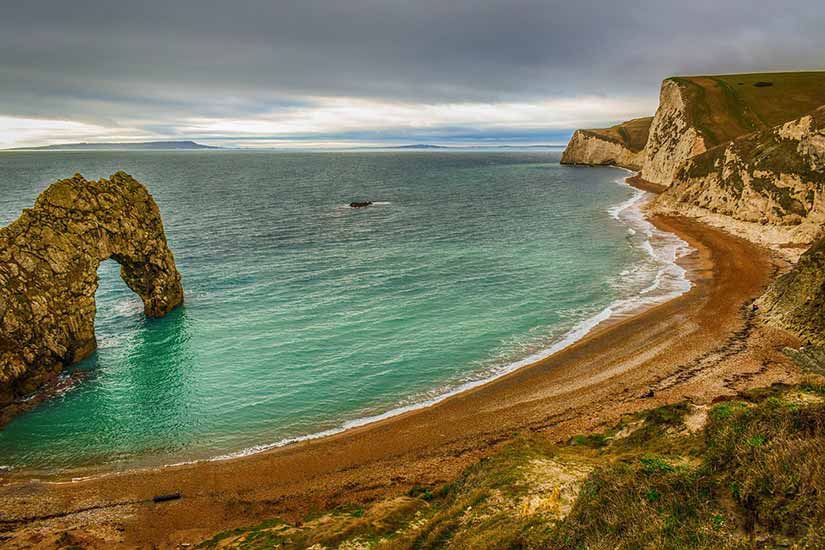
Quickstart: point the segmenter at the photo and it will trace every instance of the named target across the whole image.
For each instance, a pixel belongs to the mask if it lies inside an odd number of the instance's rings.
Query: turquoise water
[[[641,194],[617,183],[625,172],[610,168],[588,169],[559,166],[557,153],[428,152],[290,153],[202,152],[144,152],[0,153],[0,225],[10,223],[51,181],[79,172],[91,180],[124,169],[146,184],[158,202],[185,287],[185,305],[163,319],[145,320],[139,299],[121,282],[114,261],[101,265],[96,324],[99,351],[77,367],[87,372],[80,382],[0,430],[0,466],[50,470],[106,464],[114,468],[163,464],[241,453],[426,401],[514,368],[514,363],[544,352],[577,329],[580,334],[612,304],[635,304],[641,291],[665,292],[669,259],[653,252],[666,249],[666,236],[656,235],[631,214]],[[344,206],[352,200],[376,200],[376,207],[357,210]]]

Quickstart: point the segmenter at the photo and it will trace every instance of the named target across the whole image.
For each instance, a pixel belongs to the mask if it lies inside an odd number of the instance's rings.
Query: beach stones
[[[4,423],[3,410],[27,393],[57,376],[62,368],[85,358],[96,349],[94,329],[95,295],[98,284],[97,268],[102,261],[111,258],[120,263],[122,280],[143,300],[145,314],[150,317],[161,317],[183,302],[181,279],[165,237],[159,209],[146,188],[125,172],[117,172],[108,180],[88,181],[79,175],[52,184],[37,199],[34,208],[25,210],[17,220],[0,231],[0,426]]]

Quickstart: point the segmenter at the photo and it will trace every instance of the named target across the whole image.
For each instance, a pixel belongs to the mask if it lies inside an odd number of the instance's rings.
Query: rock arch
[[[88,356],[96,349],[94,326],[99,263],[111,258],[120,263],[122,280],[143,300],[145,314],[150,317],[161,317],[183,302],[183,290],[172,252],[167,245],[159,209],[146,188],[128,174],[119,171],[107,180],[87,181],[80,175],[51,184],[37,199],[33,209],[25,209],[17,220],[0,231],[0,426],[5,415],[2,410],[59,373],[63,368]]]

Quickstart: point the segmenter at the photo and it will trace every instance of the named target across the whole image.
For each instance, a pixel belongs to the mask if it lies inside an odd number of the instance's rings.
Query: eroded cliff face
[[[693,126],[690,101],[685,86],[674,79],[668,79],[663,82],[660,93],[660,102],[652,123],[645,151],[641,175],[644,180],[654,183],[667,186],[672,183],[676,170],[685,160],[706,150],[705,139],[697,128]]]
[[[636,119],[611,128],[588,130],[575,133],[565,156],[571,163],[592,164],[609,164],[618,158],[627,167],[641,167],[641,178],[649,182],[666,186],[671,184],[679,168],[686,160],[707,150],[755,132],[762,131],[798,118],[825,104],[825,71],[766,73],[672,77],[663,81],[660,91],[660,103],[653,119]],[[633,154],[645,149],[641,159],[621,157],[629,153],[607,145],[603,141],[623,145]],[[636,128],[636,136],[645,135],[641,145],[629,143],[627,138]],[[639,121],[647,121],[643,127]]]
[[[570,142],[562,155],[561,164],[607,165],[612,165],[634,170],[640,170],[644,157],[644,151],[634,152],[621,143],[609,140],[585,130],[577,130],[573,135]]]
[[[690,216],[757,243],[770,246],[790,260],[799,262],[788,274],[780,278],[760,300],[766,319],[820,346],[825,345],[825,173],[825,72],[675,77],[662,83],[660,102],[639,162],[635,158],[625,166],[641,163],[641,179],[667,187],[651,206],[655,212]],[[570,145],[571,157],[580,163],[603,164],[605,159],[620,158],[621,152],[591,138],[587,130],[575,133]]]
[[[806,341],[819,346],[825,346],[825,239],[821,239],[805,252],[792,270],[775,281],[768,290],[757,302],[765,319],[800,336]]]
[[[98,284],[97,268],[102,261],[112,258],[120,264],[123,281],[143,299],[146,316],[163,316],[183,301],[181,278],[166,240],[158,207],[146,189],[128,174],[119,171],[108,180],[87,181],[80,175],[52,184],[37,199],[34,208],[25,210],[15,222],[0,230],[0,410],[58,374],[61,369],[86,357],[96,349],[94,329],[95,295]]]
[[[644,157],[644,148],[647,141],[652,117],[647,117],[628,121],[610,128],[581,130],[577,130],[573,135],[561,158],[561,164],[606,165],[612,165],[634,170],[641,170]]]
[[[683,163],[678,169],[672,186],[656,200],[656,208],[660,211],[671,211],[699,218],[710,224],[723,227],[750,240],[767,245],[795,244],[800,245],[811,243],[819,236],[825,221],[825,106],[805,116],[770,129],[750,134],[714,148]]]

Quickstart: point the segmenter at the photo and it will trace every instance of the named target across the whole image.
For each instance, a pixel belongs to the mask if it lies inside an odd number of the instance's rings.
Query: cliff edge
[[[661,87],[659,106],[653,118],[633,120],[608,129],[576,130],[562,157],[563,164],[615,165],[640,171],[642,179],[652,183],[669,187],[674,180],[681,165],[694,156],[748,134],[765,130],[798,118],[825,104],[825,71],[811,72],[763,73],[728,75],[673,77],[664,80]],[[635,138],[628,139],[635,131]]]
[[[609,128],[578,130],[574,133],[561,158],[561,164],[608,165],[612,165],[634,170],[641,170],[644,159],[644,151],[653,117],[647,117],[631,120]]]
[[[98,284],[97,268],[102,261],[111,258],[121,264],[121,276],[128,286],[143,299],[145,314],[150,317],[161,317],[183,302],[181,279],[165,237],[159,209],[146,188],[126,173],[118,172],[108,180],[88,181],[79,175],[52,184],[37,198],[34,208],[25,210],[17,220],[0,230],[0,424],[21,397],[54,378],[63,368],[88,356],[96,349],[94,329],[96,291]]]

